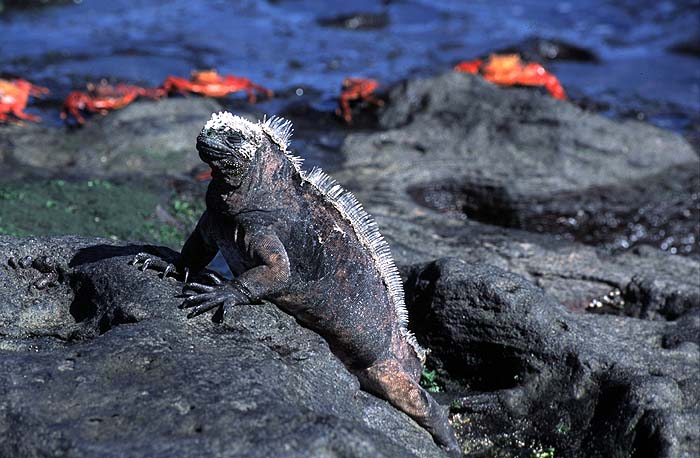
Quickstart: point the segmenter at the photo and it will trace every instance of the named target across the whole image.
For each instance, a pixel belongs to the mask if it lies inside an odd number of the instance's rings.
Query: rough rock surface
[[[680,176],[687,186],[697,188],[700,181],[700,162],[692,147],[680,136],[636,121],[616,122],[530,90],[497,88],[472,75],[453,72],[435,78],[406,81],[392,90],[378,120],[386,131],[348,136],[343,146],[351,179],[364,182],[389,177],[370,192],[408,193],[427,207],[455,212],[486,223],[543,232],[570,233],[575,238],[596,243],[591,235],[613,243],[617,231],[628,232],[625,222],[634,220],[636,209],[648,205],[647,214],[656,207],[679,206],[666,212],[669,220],[686,219],[695,232],[700,231],[700,200],[698,194],[674,187]],[[659,216],[646,223],[648,227],[674,223]],[[699,253],[697,237],[684,243]],[[665,201],[680,194],[684,197],[677,205]],[[631,233],[632,241],[643,237],[639,234]]]
[[[455,423],[462,423],[463,438],[475,456],[494,456],[494,451],[505,448],[518,449],[527,444],[531,450],[554,450],[555,456],[580,457],[695,457],[700,453],[700,354],[698,344],[680,336],[671,346],[659,336],[666,334],[680,335],[677,328],[688,324],[659,322],[570,312],[521,277],[489,265],[468,263],[456,258],[445,258],[407,269],[408,302],[412,310],[416,331],[433,351],[432,356],[451,377],[473,392],[457,402]],[[692,327],[696,335],[700,328],[696,318]]]
[[[687,457],[698,455],[698,345],[700,341],[700,266],[696,256],[681,257],[641,244],[621,254],[592,239],[587,246],[558,237],[573,219],[582,234],[631,220],[625,212],[631,207],[655,216],[646,223],[664,232],[670,219],[696,238],[685,244],[698,252],[699,162],[687,143],[679,137],[638,122],[616,123],[529,90],[496,88],[470,76],[453,73],[428,80],[405,82],[390,91],[385,109],[367,118],[363,133],[351,133],[326,114],[322,124],[312,114],[288,110],[299,131],[292,148],[315,138],[317,150],[340,150],[345,160],[332,174],[354,193],[376,219],[406,277],[413,324],[420,341],[434,349],[430,362],[438,371],[439,401],[452,405],[463,445],[476,456],[526,457],[563,456]],[[177,308],[178,283],[126,265],[140,245],[120,246],[111,241],[75,238],[5,239],[0,246],[0,456],[66,455],[71,456],[249,456],[252,443],[261,456],[429,456],[439,454],[427,433],[382,401],[363,393],[321,340],[270,305],[240,307],[220,325],[202,319],[188,322]],[[0,141],[0,163],[13,173],[52,174],[54,169],[80,174],[89,169],[98,176],[133,172],[181,174],[199,165],[188,129],[198,129],[218,103],[190,98],[139,102],[67,135],[34,126],[5,126]],[[42,261],[29,268],[10,268],[5,258],[48,253],[63,266],[56,273]],[[613,292],[621,299],[602,308],[603,316],[582,312],[590,304]],[[146,143],[164,154],[158,158],[135,151]],[[30,285],[43,278],[58,283],[41,290]]]
[[[0,236],[0,456],[139,457],[147,456],[346,457],[417,457],[442,456],[429,434],[387,403],[359,390],[357,381],[330,352],[324,340],[269,304],[241,306],[217,324],[205,319],[186,320],[177,298],[181,285],[172,279],[161,280],[154,271],[141,272],[129,264],[135,253],[147,247],[139,245],[117,245],[108,240],[71,237],[18,239]],[[43,256],[54,260],[27,265],[22,258]],[[57,283],[40,290],[33,285],[44,277]],[[11,256],[19,260],[15,269],[6,262]]]
[[[615,122],[529,90],[499,89],[469,75],[452,73],[427,80],[409,81],[393,89],[380,119],[385,131],[349,135],[341,148],[348,160],[335,176],[355,193],[377,219],[400,264],[426,262],[441,256],[458,256],[467,260],[484,262],[523,275],[570,308],[580,310],[614,290],[620,290],[622,301],[608,311],[641,317],[675,319],[689,310],[700,307],[700,264],[694,259],[670,255],[641,245],[625,253],[613,255],[608,251],[560,240],[552,236],[510,229],[511,225],[535,230],[551,216],[560,219],[572,214],[589,222],[579,223],[582,233],[600,225],[614,210],[639,206],[639,184],[657,182],[663,187],[677,179],[677,167],[685,167],[697,175],[700,167],[697,156],[681,137],[638,122]],[[444,187],[465,190],[458,210],[440,214],[416,199],[416,189]],[[690,245],[697,251],[700,214],[691,206],[687,236],[692,238]],[[491,224],[482,224],[468,209],[475,209],[479,216],[491,212]],[[700,181],[693,179],[686,190],[700,196]],[[454,194],[447,192],[440,195],[454,201]],[[443,211],[451,202],[433,206]],[[673,219],[674,213],[666,213],[665,222]],[[643,198],[655,195],[651,190]]]
[[[602,297],[614,290],[620,290],[622,301],[616,307],[605,307],[605,312],[649,319],[675,319],[688,311],[700,309],[700,264],[694,259],[673,255],[648,247],[640,247],[629,252],[613,255],[597,248],[555,239],[551,236],[495,227],[435,214],[415,206],[410,202],[378,202],[370,199],[369,209],[377,218],[385,236],[390,240],[393,252],[399,263],[404,265],[429,261],[442,256],[456,256],[470,261],[487,263],[522,275],[572,310],[581,311],[593,301]]]

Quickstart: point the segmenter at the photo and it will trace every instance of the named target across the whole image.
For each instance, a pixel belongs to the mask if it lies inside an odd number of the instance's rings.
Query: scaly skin
[[[268,300],[296,318],[299,322],[324,337],[331,349],[358,378],[363,388],[386,400],[410,416],[433,435],[435,441],[454,457],[462,456],[444,409],[418,384],[421,370],[420,349],[406,330],[391,294],[391,277],[383,276],[377,260],[379,250],[371,251],[360,237],[356,223],[347,218],[322,188],[310,178],[314,173],[303,172],[285,149],[290,126],[277,121],[254,124],[226,113],[213,116],[196,140],[200,158],[212,168],[212,179],[206,195],[207,208],[173,266],[144,254],[138,254],[134,261],[164,271],[164,276],[176,270],[184,274],[201,272],[220,249],[235,277],[229,283],[212,276],[213,285],[185,282],[188,296],[181,306],[190,309],[189,318],[216,308],[226,309],[240,304]],[[374,222],[364,219],[363,223],[373,227]]]

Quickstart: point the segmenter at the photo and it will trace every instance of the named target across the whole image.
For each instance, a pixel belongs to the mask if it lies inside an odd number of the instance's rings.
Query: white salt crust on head
[[[249,121],[242,117],[223,111],[225,112],[213,113],[210,119],[204,126],[203,130],[214,130],[222,132],[231,131],[240,131],[244,132],[249,131],[260,130],[257,124]]]
[[[210,119],[205,125],[202,132],[213,130],[220,133],[235,132],[239,133],[241,137],[239,147],[242,152],[251,157],[262,142],[262,137],[263,133],[267,134],[271,139],[283,152],[287,153],[287,150],[293,130],[291,122],[280,117],[273,116],[268,119],[254,123],[240,116],[234,115],[229,112],[221,112],[217,113],[213,113]],[[299,159],[290,155],[296,165],[300,164]]]

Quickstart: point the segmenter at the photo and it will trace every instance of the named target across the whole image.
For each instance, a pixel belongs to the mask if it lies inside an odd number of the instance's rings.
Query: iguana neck
[[[207,191],[206,201],[208,210],[213,212],[230,216],[245,212],[258,211],[275,211],[286,199],[284,194],[295,188],[291,184],[295,170],[288,161],[277,158],[263,158],[267,160],[257,160],[262,158],[257,156],[248,171],[238,181],[222,174],[213,173],[211,181]]]

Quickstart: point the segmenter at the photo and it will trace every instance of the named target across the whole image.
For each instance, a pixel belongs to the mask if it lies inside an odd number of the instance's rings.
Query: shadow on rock
[[[138,245],[132,244],[121,246],[99,244],[87,247],[78,250],[74,257],[70,261],[68,265],[71,267],[77,267],[84,264],[96,262],[115,257],[134,256],[139,253],[144,252],[164,259],[173,260],[179,253],[166,247],[151,245]]]

